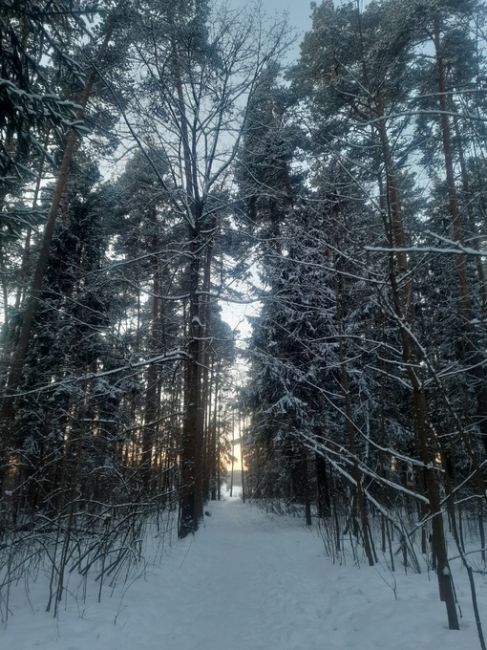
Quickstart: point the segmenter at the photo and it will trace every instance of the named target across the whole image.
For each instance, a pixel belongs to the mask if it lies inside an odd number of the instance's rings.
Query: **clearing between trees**
[[[46,587],[41,577],[31,588],[31,607],[25,601],[25,589],[19,588],[13,594],[15,613],[6,630],[2,630],[2,646],[11,650],[135,650],[169,649],[174,650],[363,650],[470,649],[478,646],[466,575],[459,566],[455,572],[458,601],[465,609],[460,631],[448,631],[443,606],[437,599],[436,575],[397,572],[393,576],[384,564],[357,567],[352,559],[334,563],[324,556],[323,542],[315,529],[305,528],[300,518],[271,515],[258,508],[227,497],[224,501],[211,503],[211,517],[205,517],[206,527],[195,536],[176,541],[159,557],[157,538],[153,540],[153,560],[127,589],[116,589],[111,598],[108,592],[99,604],[94,581],[84,603],[82,585],[70,584],[56,621],[37,604],[36,593],[44,595]],[[478,584],[480,610],[484,612],[487,605],[487,584],[484,577]]]

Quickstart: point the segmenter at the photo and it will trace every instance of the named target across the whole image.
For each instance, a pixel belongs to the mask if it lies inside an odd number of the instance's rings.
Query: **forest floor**
[[[459,601],[463,608],[462,631],[453,633],[447,629],[444,607],[438,600],[435,575],[390,573],[384,565],[373,567],[334,563],[326,558],[322,541],[315,529],[306,529],[300,519],[269,515],[235,498],[210,505],[211,517],[205,517],[205,527],[195,536],[165,547],[162,560],[146,567],[144,573],[126,589],[117,588],[111,596],[109,591],[98,604],[95,594],[80,604],[74,593],[64,604],[56,620],[44,611],[45,603],[37,605],[38,581],[29,587],[29,599],[14,591],[13,613],[6,628],[0,629],[0,647],[12,650],[398,650],[476,650],[478,643],[466,579],[460,567],[456,567],[456,581]],[[487,629],[487,578],[478,575],[477,583],[484,625]]]

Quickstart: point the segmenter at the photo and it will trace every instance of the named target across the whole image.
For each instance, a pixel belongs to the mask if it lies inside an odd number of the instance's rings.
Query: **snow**
[[[471,609],[466,577],[457,564],[454,568],[458,595],[464,615],[459,632],[448,631],[443,603],[438,602],[435,576],[407,574],[400,570],[394,575],[383,565],[371,567],[334,563],[325,556],[323,543],[316,530],[305,528],[301,519],[266,514],[258,508],[227,497],[223,502],[209,504],[211,515],[196,536],[172,543],[156,561],[157,545],[153,545],[154,561],[124,589],[119,588],[111,595],[108,587],[101,602],[97,602],[95,588],[84,604],[72,589],[56,620],[44,611],[45,603],[41,598],[42,578],[30,586],[30,607],[21,586],[12,591],[11,614],[6,629],[0,631],[1,647],[11,650],[263,650],[430,650],[473,650],[479,647]],[[487,601],[486,577],[476,576],[481,612],[485,616]]]

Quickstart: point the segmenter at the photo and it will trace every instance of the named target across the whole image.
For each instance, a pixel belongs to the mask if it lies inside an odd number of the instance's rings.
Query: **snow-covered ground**
[[[475,650],[478,646],[466,578],[461,569],[457,571],[457,591],[464,615],[461,632],[447,630],[444,606],[438,601],[435,576],[406,575],[399,569],[394,577],[384,568],[341,566],[325,558],[322,541],[314,530],[305,529],[301,520],[267,515],[255,507],[243,504],[237,498],[210,505],[212,516],[205,519],[205,527],[195,536],[167,547],[161,562],[150,567],[123,592],[121,588],[97,602],[95,593],[82,604],[72,594],[56,620],[44,611],[45,600],[36,602],[41,583],[29,587],[31,604],[21,602],[25,590],[18,588],[13,593],[13,612],[6,629],[0,630],[0,648],[11,650],[271,650]],[[481,611],[487,628],[487,582],[480,575],[477,579]],[[395,579],[397,600],[393,597]]]

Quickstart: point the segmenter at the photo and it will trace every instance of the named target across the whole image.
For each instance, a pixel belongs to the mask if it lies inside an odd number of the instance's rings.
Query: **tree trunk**
[[[157,364],[150,364],[147,369],[146,378],[147,384],[146,388],[144,418],[144,425],[142,439],[142,471],[144,487],[147,492],[150,487],[153,449],[158,427],[156,422],[159,412],[159,390],[160,374]],[[152,258],[151,256],[153,281],[152,290],[152,314],[148,342],[149,356],[157,355],[160,351],[161,345],[161,288],[160,266],[157,254],[160,246],[159,237],[157,230],[158,226],[155,210],[153,210],[150,219],[153,230],[151,245]]]
[[[189,359],[186,365],[185,410],[183,425],[181,452],[181,485],[180,504],[179,537],[182,538],[196,531],[203,512],[202,478],[201,474],[203,450],[203,434],[204,420],[201,399],[201,380],[200,351],[202,328],[199,316],[199,299],[198,295],[200,268],[200,256],[199,247],[200,239],[193,231],[193,239],[191,247],[192,257],[189,282],[190,286],[189,323],[190,340],[189,347]]]

